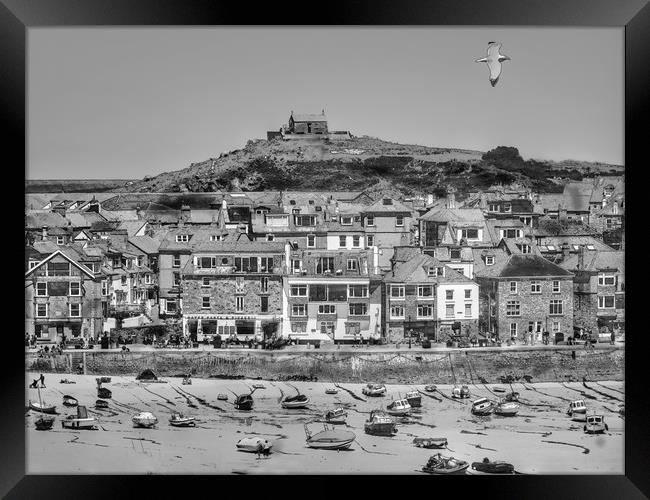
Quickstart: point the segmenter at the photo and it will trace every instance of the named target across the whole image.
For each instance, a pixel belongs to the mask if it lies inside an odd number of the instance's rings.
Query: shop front
[[[218,333],[223,340],[235,336],[239,341],[243,341],[247,338],[252,340],[256,337],[260,340],[264,338],[269,338],[280,329],[281,318],[274,316],[250,315],[235,315],[196,314],[192,315],[185,315],[183,319],[183,332],[185,336],[195,337],[197,342],[212,342]]]

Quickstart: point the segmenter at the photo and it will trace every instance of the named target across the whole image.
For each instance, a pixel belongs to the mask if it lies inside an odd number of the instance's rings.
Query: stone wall
[[[590,380],[624,380],[624,349],[614,346],[592,351],[566,346],[545,349],[499,348],[482,350],[464,349],[447,350],[397,349],[382,351],[366,351],[362,349],[329,351],[309,350],[305,352],[287,351],[250,351],[244,350],[141,352],[85,352],[86,373],[98,375],[136,375],[148,367],[160,376],[175,376],[189,372],[202,377],[216,376],[273,379],[278,380],[304,377],[317,379],[321,382],[359,383],[373,382],[413,384],[436,383],[442,384],[463,383],[505,383],[509,377],[519,382],[556,382]],[[27,354],[26,367],[28,371],[65,373],[78,366],[81,353],[68,354],[40,359],[33,354]]]

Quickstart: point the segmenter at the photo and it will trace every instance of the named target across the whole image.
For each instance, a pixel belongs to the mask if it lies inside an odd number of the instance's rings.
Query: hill
[[[379,190],[389,186],[406,195],[444,192],[451,186],[461,192],[483,190],[492,186],[516,183],[540,192],[561,192],[566,181],[596,175],[623,175],[623,166],[568,161],[559,163],[532,160],[524,161],[516,149],[501,146],[489,152],[397,144],[366,136],[334,141],[324,140],[250,140],[243,149],[230,151],[180,170],[165,173],[113,189],[122,192],[204,192],[230,190],[254,191],[273,190],[326,190],[330,191]]]

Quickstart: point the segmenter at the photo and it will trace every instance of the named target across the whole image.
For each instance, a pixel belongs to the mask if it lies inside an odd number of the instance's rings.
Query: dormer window
[[[503,206],[503,212],[509,213],[512,212],[512,207],[511,203],[504,203]]]
[[[493,212],[498,212],[499,210],[499,204],[497,203],[490,203],[488,207],[488,211]]]
[[[342,216],[341,219],[341,224],[344,225],[352,225],[352,220],[353,220],[351,216]]]
[[[586,248],[589,250],[595,250],[595,249],[594,245],[588,244],[587,246],[586,244]]]
[[[57,237],[56,241],[57,245],[63,245],[65,244],[65,240],[64,236],[57,236]]]
[[[211,235],[210,237],[210,241],[222,241],[222,236],[220,235]]]
[[[485,256],[485,264],[489,266],[494,265],[495,259],[495,257],[491,255],[487,255],[489,256]]]
[[[294,214],[300,214],[300,209],[293,209],[292,212]]]
[[[450,252],[450,258],[454,260],[462,259],[461,258],[461,250],[459,249],[451,249]]]
[[[314,205],[315,201],[314,203],[314,200],[310,199],[309,201],[308,199],[308,204],[310,205]]]
[[[520,244],[522,245],[517,245],[523,254],[530,254],[531,252],[531,246],[526,244]]]
[[[404,223],[404,218],[402,215],[398,215],[397,217],[396,215],[396,226],[399,227],[403,227]]]
[[[374,216],[372,215],[368,215],[366,219],[366,225],[369,226],[374,226]]]
[[[178,234],[180,235],[176,235],[176,242],[189,242],[190,236],[191,235],[185,234]]]
[[[321,212],[322,211],[322,207],[320,206],[316,206],[315,209],[315,211]]]

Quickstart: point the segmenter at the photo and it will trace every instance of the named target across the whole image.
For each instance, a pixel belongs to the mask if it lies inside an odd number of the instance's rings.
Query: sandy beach
[[[499,385],[470,385],[471,399],[451,399],[451,386],[438,384],[438,392],[426,393],[423,385],[388,385],[386,397],[370,398],[362,395],[362,385],[342,383],[336,395],[325,395],[325,389],[335,384],[315,382],[272,382],[252,380],[194,379],[192,385],[182,385],[180,378],[166,377],[157,383],[137,382],[133,376],[112,376],[111,383],[103,385],[112,391],[108,409],[96,409],[96,375],[46,374],[46,388],[40,390],[45,403],[57,405],[56,423],[50,431],[36,431],[34,421],[38,413],[26,411],[26,470],[28,474],[230,474],[335,473],[356,474],[417,473],[431,455],[439,451],[418,448],[413,445],[414,437],[446,437],[449,448],[440,452],[470,462],[486,458],[511,462],[517,472],[528,474],[624,474],[624,419],[619,413],[624,401],[624,382],[550,383],[512,384],[513,389],[519,392],[521,408],[517,417],[480,417],[470,414],[471,401],[480,397],[499,397],[491,391]],[[414,388],[422,392],[422,408],[414,409],[411,419],[398,420],[398,433],[392,437],[371,436],[364,433],[363,424],[372,409],[383,407],[393,399]],[[309,422],[312,433],[323,429],[323,424],[316,422],[325,412],[340,405],[348,411],[347,425],[341,427],[355,432],[356,440],[349,451],[310,450],[305,443],[304,423]],[[609,430],[601,435],[585,435],[582,423],[572,421],[566,414],[569,401],[584,398],[589,410],[604,415]],[[62,406],[62,396],[73,395],[97,418],[98,431],[62,429],[61,421],[67,415],[76,414],[76,409]],[[235,444],[242,436],[262,436],[273,442],[272,454],[267,458],[236,450]],[[297,389],[311,398],[309,409],[295,410],[281,409],[280,401],[283,396],[296,394]],[[266,386],[254,393],[254,409],[248,412],[236,410],[232,404],[235,394],[248,393],[254,383]],[[154,429],[135,429],[130,418],[140,411],[152,411],[160,420]],[[175,410],[197,418],[195,428],[173,428],[167,421]],[[37,389],[27,389],[26,400],[38,401]],[[40,374],[26,373],[26,386]],[[217,400],[218,393],[228,394],[228,401]],[[59,381],[66,378],[75,384],[64,384]]]

